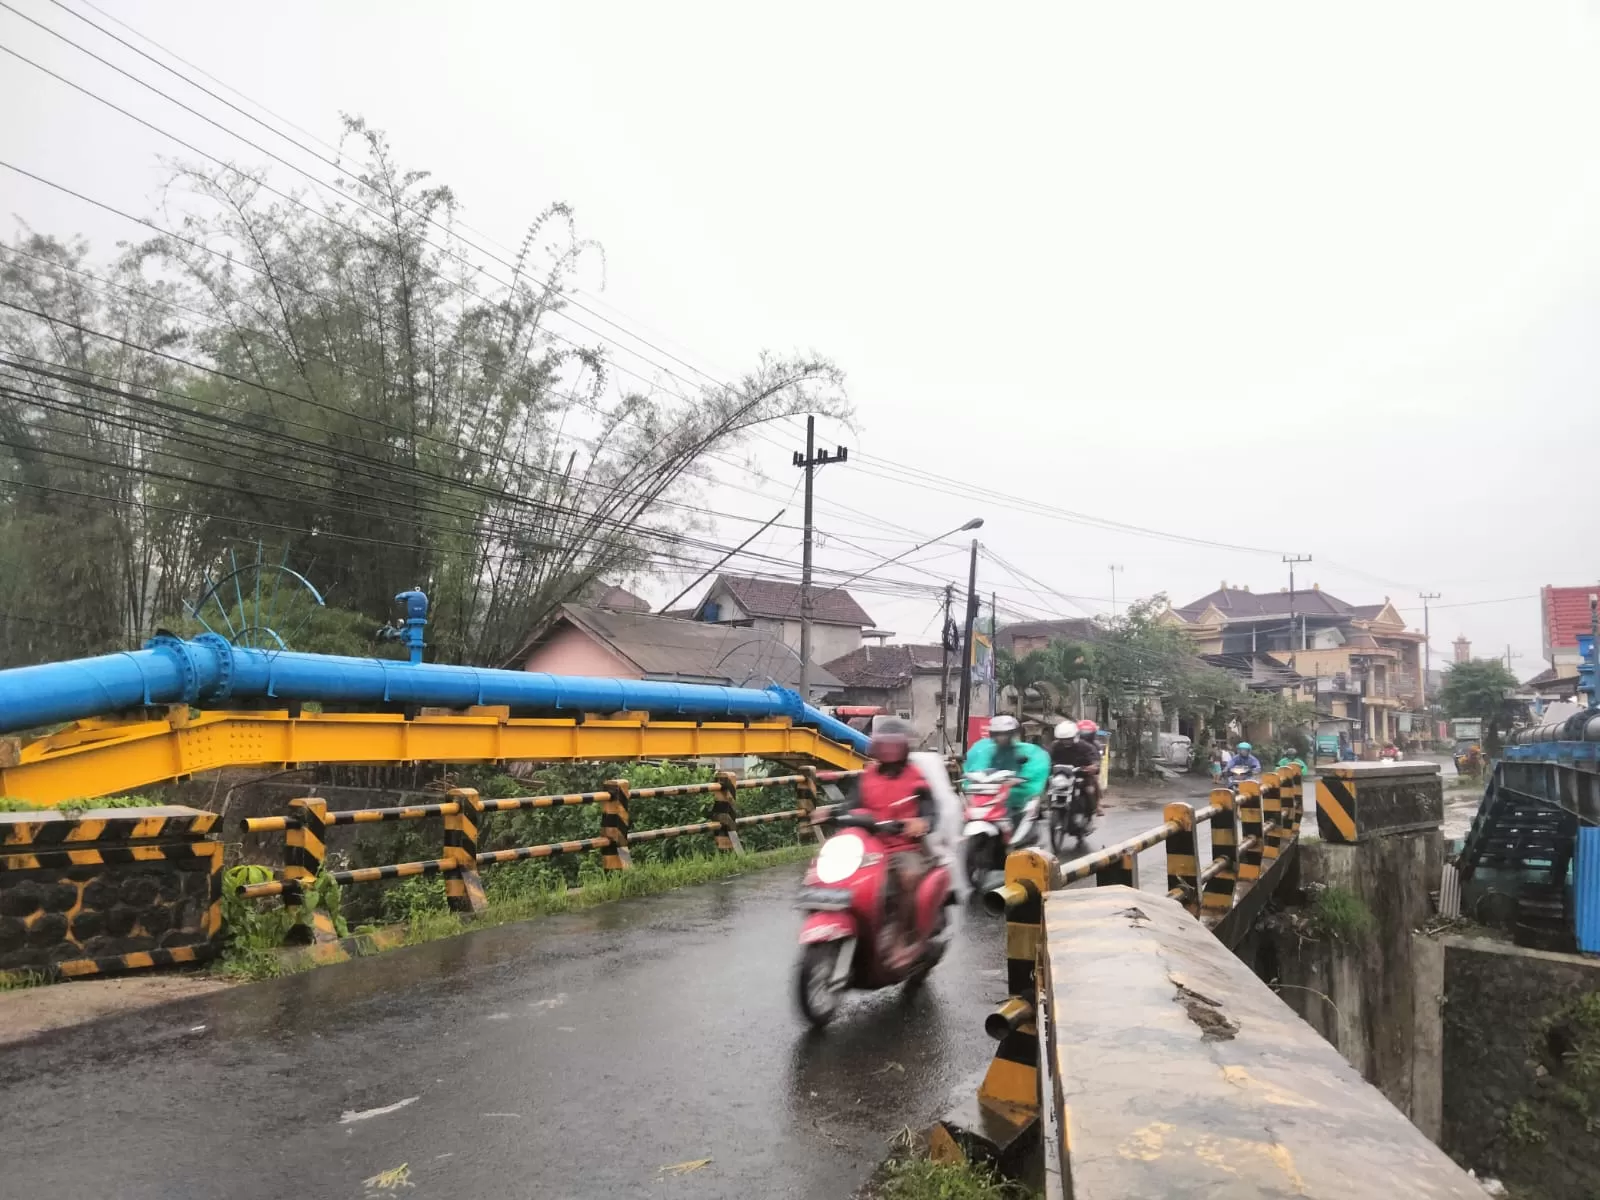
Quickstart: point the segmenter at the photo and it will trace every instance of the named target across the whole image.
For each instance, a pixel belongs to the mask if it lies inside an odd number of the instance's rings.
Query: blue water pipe
[[[359,707],[400,706],[459,707],[485,705],[558,713],[639,711],[672,718],[755,720],[788,717],[864,754],[867,736],[805,703],[797,693],[777,686],[761,689],[606,678],[574,677],[418,662],[420,647],[414,649],[411,663],[234,646],[214,633],[187,640],[162,634],[141,650],[0,671],[0,732],[11,732],[149,706],[186,703],[199,707],[226,707],[229,702],[270,700]]]

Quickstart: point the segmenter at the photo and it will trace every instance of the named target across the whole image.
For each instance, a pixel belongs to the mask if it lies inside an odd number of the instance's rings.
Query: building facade
[[[1319,715],[1329,726],[1349,724],[1351,737],[1360,751],[1375,754],[1380,747],[1426,729],[1423,665],[1425,636],[1411,629],[1387,598],[1382,604],[1352,605],[1314,586],[1308,591],[1258,593],[1224,584],[1219,589],[1168,614],[1193,638],[1201,654],[1270,653],[1298,675],[1311,679]]]
[[[693,619],[708,623],[741,626],[776,637],[798,656],[801,643],[801,586],[795,583],[733,575],[719,575],[692,614]],[[813,585],[812,662],[825,663],[861,649],[864,632],[872,628],[873,621],[847,590]]]

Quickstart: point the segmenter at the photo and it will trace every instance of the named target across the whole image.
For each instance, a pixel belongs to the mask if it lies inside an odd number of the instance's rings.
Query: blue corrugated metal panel
[[[1600,827],[1584,826],[1579,829],[1577,836],[1573,892],[1573,906],[1576,941],[1580,952],[1600,955]]]

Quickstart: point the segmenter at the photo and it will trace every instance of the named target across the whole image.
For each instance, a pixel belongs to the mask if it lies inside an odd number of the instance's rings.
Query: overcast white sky
[[[1519,675],[1539,670],[1538,586],[1597,580],[1600,329],[1600,18],[1593,4],[1467,2],[911,4],[542,4],[96,0],[110,13],[320,137],[334,140],[341,109],[387,129],[399,155],[453,185],[473,226],[510,245],[548,202],[565,199],[606,252],[605,312],[711,373],[737,373],[762,349],[817,349],[847,370],[859,428],[823,430],[859,460],[821,474],[818,496],[930,537],[981,514],[985,544],[1089,610],[1107,610],[1114,562],[1117,599],[1165,590],[1180,604],[1226,581],[1272,590],[1288,583],[1279,552],[1314,554],[1299,575],[1357,604],[1392,596],[1420,627],[1419,589],[1444,593],[1433,620],[1436,653],[1464,631],[1482,654],[1514,650]],[[8,57],[0,62],[0,158],[135,211],[149,211],[169,143]],[[204,147],[254,166],[265,160],[1,10],[0,40]],[[135,234],[112,219],[0,170],[0,208],[50,232],[84,231],[102,245]],[[767,517],[796,492],[788,428],[749,448],[769,476],[707,497],[710,508]],[[1273,551],[1255,554],[1119,533],[941,492],[945,478],[1150,529]],[[173,91],[183,87],[43,0],[8,2]],[[880,624],[913,638],[933,634],[934,601],[861,597]],[[979,585],[1000,589],[1002,610],[1080,612],[985,562]],[[818,525],[888,555],[906,547],[858,515],[823,507]],[[963,549],[916,555],[937,577],[964,578]],[[851,568],[869,559],[833,540],[818,561]],[[797,536],[782,530],[758,545],[798,561]],[[926,474],[925,486],[885,478],[884,461]],[[752,527],[725,521],[717,538],[737,542]],[[237,129],[247,123],[188,93]]]

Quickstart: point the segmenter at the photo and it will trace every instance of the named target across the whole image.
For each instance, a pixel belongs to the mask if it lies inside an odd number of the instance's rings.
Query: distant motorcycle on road
[[[1069,764],[1055,764],[1052,769],[1045,793],[1043,805],[1052,850],[1058,858],[1064,857],[1070,849],[1082,847],[1095,827],[1095,806],[1080,772]]]
[[[986,881],[997,872],[1003,875],[1006,855],[1011,849],[1019,849],[1038,840],[1040,821],[1040,797],[1030,800],[1014,827],[1008,809],[1008,794],[1022,782],[1016,773],[1005,770],[969,772],[962,780],[962,790],[967,798],[966,822],[963,831],[963,851],[964,869],[974,891],[983,891]]]

